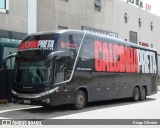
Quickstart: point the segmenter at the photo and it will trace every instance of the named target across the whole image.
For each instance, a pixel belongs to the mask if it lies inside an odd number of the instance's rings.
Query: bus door
[[[67,59],[69,58],[65,57],[61,57],[61,58],[55,60],[55,62],[53,64],[54,84],[58,86],[58,90],[55,93],[55,99],[54,101],[55,105],[58,104],[66,104],[67,102],[67,96],[69,92],[68,91],[67,87],[68,87],[66,82],[65,82],[68,78],[69,80],[70,72],[68,68],[68,64]]]

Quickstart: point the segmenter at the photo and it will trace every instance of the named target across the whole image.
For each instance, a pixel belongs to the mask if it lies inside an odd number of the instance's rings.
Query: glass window
[[[3,13],[8,13],[9,7],[9,0],[0,0],[0,12]]]
[[[29,84],[46,83],[50,82],[51,78],[51,67],[48,67],[48,69],[45,65],[45,61],[25,61],[19,60],[21,61],[17,61],[16,64],[15,69],[16,67],[16,82],[18,83]]]
[[[3,59],[7,57],[7,56],[16,52],[17,52],[18,49],[17,49],[19,45],[20,41],[21,40],[10,39],[4,38],[0,38],[0,69],[2,69],[2,65]],[[16,58],[11,58],[7,61],[6,66],[7,64],[7,69],[13,69],[14,67],[14,59]]]
[[[93,59],[94,57],[94,52],[93,43],[93,39],[92,39],[88,37],[87,39],[86,37],[84,44],[83,43],[84,46],[82,52],[81,58],[82,60],[85,59]]]
[[[61,36],[59,48],[60,51],[65,51],[66,53],[66,57],[65,55],[59,56],[57,60],[56,59],[55,69],[56,73],[55,71],[55,82],[57,83],[65,81],[69,79],[71,75],[77,54],[78,49],[81,41],[82,40],[82,36],[81,36],[74,34],[64,34]],[[67,55],[68,53],[68,57]]]
[[[6,9],[6,0],[0,0],[0,9]]]
[[[65,51],[65,54],[63,55],[59,55],[56,60],[55,67],[55,82],[57,83],[62,82],[68,80],[71,76],[72,71],[73,73],[73,69],[77,55],[77,53],[79,49],[82,38],[83,35],[81,34],[77,34],[67,33],[66,35],[66,33],[62,35],[59,43],[59,49],[57,50],[61,51]]]
[[[59,57],[56,61],[55,68],[55,83],[63,82],[64,81],[69,79],[70,77],[73,66],[73,62],[72,61],[69,57],[65,56],[63,56]]]
[[[138,44],[137,43],[137,32],[130,31],[130,42]]]
[[[65,34],[61,36],[60,45],[59,46],[59,50],[65,51],[69,53],[72,57],[73,58],[75,58],[77,54],[82,38],[82,35],[76,34]]]
[[[81,49],[81,52],[79,58],[79,64],[78,64],[80,68],[85,68],[93,70],[91,69],[93,69],[94,61],[94,39],[90,37],[86,37],[84,40],[83,45]]]

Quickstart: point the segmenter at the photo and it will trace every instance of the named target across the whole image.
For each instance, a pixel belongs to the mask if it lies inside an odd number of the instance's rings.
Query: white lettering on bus
[[[53,49],[54,44],[54,40],[39,40],[39,43],[38,48],[47,49]]]
[[[155,53],[150,51],[146,51],[138,49],[137,50],[138,64],[139,65],[138,72],[140,73],[141,70],[143,74],[144,73],[156,73],[157,72],[157,68],[156,61]]]

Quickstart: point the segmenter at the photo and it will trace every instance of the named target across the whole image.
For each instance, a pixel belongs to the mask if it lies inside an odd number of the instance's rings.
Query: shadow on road
[[[0,117],[4,118],[21,119],[48,119],[63,116],[73,114],[89,111],[101,109],[106,108],[108,108],[122,106],[135,104],[139,105],[138,104],[146,102],[150,102],[156,100],[155,98],[147,98],[145,101],[133,102],[130,101],[130,99],[125,99],[115,100],[105,101],[89,103],[84,109],[80,110],[74,110],[72,106],[73,105],[56,106],[58,107],[48,108],[40,107],[36,108],[32,108],[17,110],[15,110],[7,112],[0,113]]]

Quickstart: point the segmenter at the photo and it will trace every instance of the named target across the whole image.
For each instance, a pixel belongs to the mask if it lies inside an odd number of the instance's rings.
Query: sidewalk
[[[6,110],[13,109],[22,108],[33,107],[35,106],[27,105],[23,105],[17,104],[9,103],[6,105],[1,105],[0,103],[0,112],[2,110]]]

